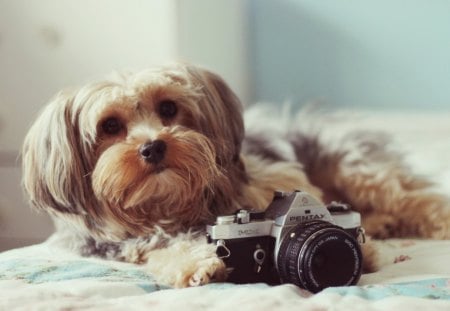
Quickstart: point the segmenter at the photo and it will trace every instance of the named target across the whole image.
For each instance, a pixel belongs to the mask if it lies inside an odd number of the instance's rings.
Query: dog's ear
[[[56,212],[75,214],[85,213],[87,197],[90,196],[90,180],[88,174],[88,159],[83,154],[78,126],[79,113],[73,107],[74,94],[70,92],[61,92],[46,106],[30,129],[25,139],[22,152],[23,186],[31,201],[32,205],[40,209],[44,209],[52,214]]]
[[[203,119],[199,121],[203,132],[208,134],[215,145],[218,158],[221,164],[226,165],[226,163],[235,162],[239,161],[239,157],[242,141],[244,137],[244,124],[242,114],[242,104],[237,96],[220,76],[207,70],[192,66],[187,66],[188,73],[200,84],[201,90],[205,96],[201,106]]]

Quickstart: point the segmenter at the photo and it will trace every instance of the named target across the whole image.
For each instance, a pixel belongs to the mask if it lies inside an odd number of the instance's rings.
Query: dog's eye
[[[170,119],[176,116],[176,115],[178,111],[177,105],[174,101],[170,100],[164,100],[159,103],[158,112],[160,116],[161,117],[165,119]]]
[[[106,134],[113,135],[117,134],[122,130],[123,126],[121,122],[118,118],[113,117],[106,119],[102,124],[102,129]]]

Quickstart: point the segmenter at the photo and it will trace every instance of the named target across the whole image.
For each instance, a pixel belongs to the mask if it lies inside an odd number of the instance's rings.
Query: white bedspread
[[[91,258],[83,258],[58,248],[51,239],[43,244],[10,251],[0,254],[0,310],[20,309],[25,310],[59,310],[63,309],[106,310],[156,309],[161,310],[234,310],[360,310],[450,310],[450,241],[408,240],[395,240],[377,241],[383,255],[383,265],[378,272],[362,276],[358,286],[329,288],[315,295],[311,294],[292,285],[270,286],[263,284],[237,285],[226,283],[212,284],[198,288],[172,289],[157,284],[140,266]],[[388,129],[393,132],[394,138],[402,142],[410,162],[419,172],[428,174],[438,183],[437,187],[442,191],[450,191],[450,121],[450,114],[426,115],[397,113],[388,117],[380,115],[363,119],[348,126],[359,126]]]
[[[270,286],[264,284],[236,285],[227,283],[213,284],[197,288],[183,289],[169,289],[154,282],[141,267],[129,264],[90,258],[83,258],[57,248],[51,240],[43,244],[7,252],[0,255],[0,310],[9,310],[19,308],[25,310],[95,309],[104,310],[145,309],[152,308],[172,310],[209,310],[213,308],[227,310],[237,306],[241,310],[290,310],[297,308],[304,310],[450,310],[450,241],[389,240],[379,243],[386,252],[385,264],[380,271],[363,276],[358,286],[333,288],[329,288],[318,294],[313,295],[292,285]]]

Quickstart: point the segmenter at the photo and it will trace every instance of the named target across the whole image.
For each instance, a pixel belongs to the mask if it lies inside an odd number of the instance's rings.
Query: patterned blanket
[[[386,255],[382,269],[375,273],[363,275],[358,286],[328,288],[315,295],[291,285],[270,286],[263,284],[238,285],[227,283],[217,283],[197,288],[183,289],[171,289],[156,283],[145,271],[145,267],[136,265],[92,258],[83,258],[54,246],[51,239],[45,243],[0,254],[0,310],[22,309],[27,310],[93,309],[106,310],[158,308],[172,310],[179,307],[184,310],[223,309],[238,307],[243,310],[287,310],[300,307],[304,310],[372,310],[400,309],[419,310],[450,310],[450,241],[392,240],[376,242]]]

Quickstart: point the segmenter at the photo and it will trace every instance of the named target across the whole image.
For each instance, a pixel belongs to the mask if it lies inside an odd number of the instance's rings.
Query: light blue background
[[[249,58],[252,80],[252,100],[279,103],[289,101],[294,104],[303,104],[309,101],[319,101],[335,107],[355,107],[374,108],[450,109],[450,1],[386,0],[371,1],[351,0],[332,1],[326,0],[287,0],[281,1],[256,0],[248,2],[250,31],[249,36]]]

